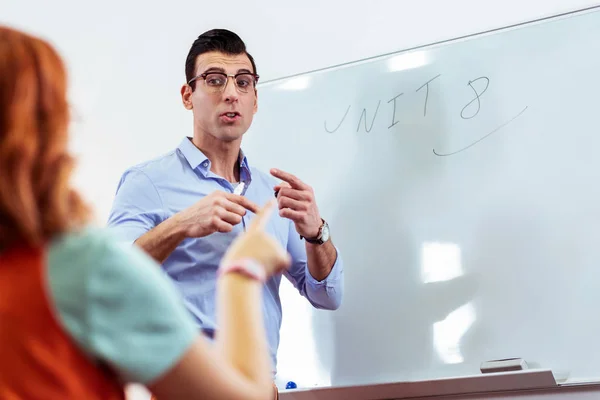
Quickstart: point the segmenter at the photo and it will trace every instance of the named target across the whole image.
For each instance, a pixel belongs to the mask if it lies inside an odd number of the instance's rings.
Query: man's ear
[[[256,113],[258,110],[258,94],[256,88],[255,91],[255,98],[253,110],[253,114],[257,114]]]
[[[189,110],[193,109],[193,105],[191,99],[193,92],[191,86],[187,84],[185,84],[181,87],[180,94],[181,92],[182,102],[183,104],[186,109]]]

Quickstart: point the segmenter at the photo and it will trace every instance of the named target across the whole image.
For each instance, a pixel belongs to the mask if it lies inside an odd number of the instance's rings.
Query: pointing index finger
[[[249,224],[248,231],[254,231],[263,230],[267,224],[272,213],[275,208],[276,201],[274,199],[270,199],[256,214]]]
[[[282,180],[288,183],[292,188],[297,189],[303,190],[307,188],[307,185],[305,184],[298,178],[292,174],[274,168],[270,171],[273,176]]]

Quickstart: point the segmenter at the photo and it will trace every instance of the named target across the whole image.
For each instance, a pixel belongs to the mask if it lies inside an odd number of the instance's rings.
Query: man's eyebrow
[[[225,73],[225,70],[223,68],[219,67],[211,67],[204,71],[204,73],[209,72],[221,72]]]
[[[226,73],[225,69],[221,67],[211,67],[207,69],[202,73],[216,72],[219,72]],[[242,73],[246,73],[250,74],[254,73],[252,71],[246,68],[241,68],[243,69],[238,69],[236,73],[238,74]]]

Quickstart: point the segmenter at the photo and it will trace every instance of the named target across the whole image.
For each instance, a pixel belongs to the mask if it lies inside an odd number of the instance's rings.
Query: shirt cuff
[[[333,265],[332,269],[326,278],[321,281],[316,280],[311,274],[307,263],[306,270],[306,274],[307,284],[314,286],[329,285],[339,282],[341,273],[343,269],[343,265],[338,248],[334,246],[336,250],[336,260]]]

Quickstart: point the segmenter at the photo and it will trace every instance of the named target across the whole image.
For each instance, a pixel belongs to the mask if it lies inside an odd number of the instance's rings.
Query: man
[[[207,336],[213,336],[218,327],[215,318],[215,288],[216,272],[221,258],[231,242],[246,226],[258,208],[276,195],[280,214],[272,218],[267,229],[278,239],[291,255],[292,265],[285,275],[315,308],[335,310],[340,306],[343,290],[343,269],[342,260],[330,238],[328,225],[321,217],[311,187],[289,173],[274,169],[270,171],[271,176],[252,167],[241,150],[242,137],[249,127],[257,110],[257,74],[255,62],[238,35],[226,30],[211,30],[199,36],[190,49],[185,66],[187,83],[180,89],[183,106],[193,112],[193,137],[184,137],[178,148],[159,158],[129,168],[121,178],[109,219],[109,225],[140,247],[161,263],[180,291],[189,310]],[[264,316],[272,359],[275,367],[282,313],[279,295],[281,275],[266,281],[264,293]]]

